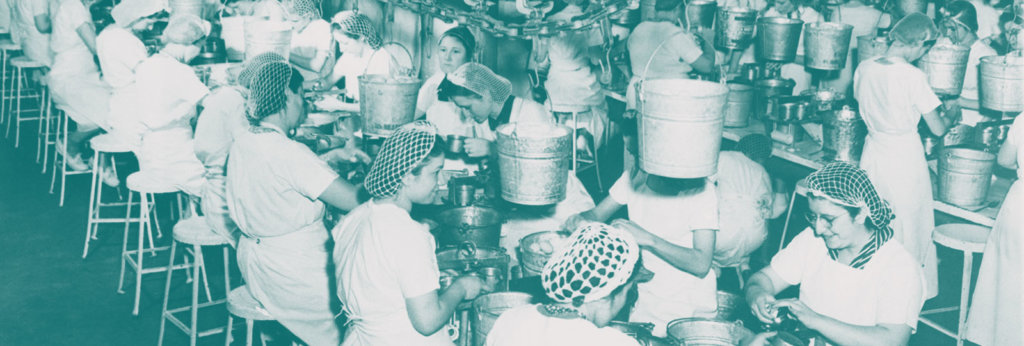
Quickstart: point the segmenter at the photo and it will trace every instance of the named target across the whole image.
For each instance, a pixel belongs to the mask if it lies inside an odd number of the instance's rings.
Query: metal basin
[[[437,233],[438,247],[455,246],[468,242],[472,243],[479,248],[499,248],[501,226],[504,221],[503,217],[497,210],[488,208],[471,206],[450,209],[441,213],[439,220],[440,226]]]

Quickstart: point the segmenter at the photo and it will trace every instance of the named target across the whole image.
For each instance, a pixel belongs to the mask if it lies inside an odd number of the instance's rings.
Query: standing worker
[[[327,66],[330,59],[332,46],[331,24],[320,18],[320,12],[315,1],[311,0],[293,0],[288,7],[287,17],[294,27],[291,41],[291,48],[288,60],[303,74],[305,80],[315,80],[319,79],[328,72]]]
[[[969,56],[959,99],[959,108],[961,112],[961,121],[972,126],[977,122],[987,120],[980,114],[979,93],[979,71],[980,59],[986,56],[997,55],[997,52],[978,36],[979,28],[978,18],[974,5],[966,1],[956,1],[949,4],[942,9],[943,16],[942,27],[944,34],[944,39],[953,44],[970,49]]]

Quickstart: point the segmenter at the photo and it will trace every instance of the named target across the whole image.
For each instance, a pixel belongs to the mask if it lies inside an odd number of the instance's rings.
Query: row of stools
[[[145,171],[131,173],[126,180],[128,200],[124,201],[122,189],[118,188],[115,195],[105,191],[100,175],[101,165],[109,161],[116,174],[117,156],[131,154],[131,148],[114,136],[105,134],[94,137],[89,142],[92,150],[91,169],[77,171],[69,169],[65,155],[69,130],[69,120],[65,111],[52,103],[45,81],[32,81],[30,75],[45,72],[46,66],[21,55],[21,46],[4,37],[9,34],[0,27],[0,122],[5,128],[5,138],[12,139],[16,149],[20,147],[23,123],[37,122],[37,163],[42,163],[42,174],[51,169],[50,193],[54,194],[58,175],[60,181],[59,206],[63,207],[66,193],[65,186],[69,175],[91,175],[86,228],[82,257],[88,257],[90,242],[97,239],[102,224],[123,224],[123,235],[118,293],[124,293],[125,278],[129,270],[134,273],[134,298],[132,314],[138,316],[143,274],[166,273],[160,328],[159,344],[163,344],[167,323],[189,335],[190,345],[195,345],[200,337],[224,333],[226,346],[232,342],[231,332],[235,317],[245,319],[246,328],[246,345],[252,345],[254,321],[272,321],[273,317],[254,299],[244,285],[231,290],[229,242],[215,233],[178,188],[154,178]],[[173,227],[171,245],[156,247],[154,238],[163,238],[155,206],[155,197],[162,194],[175,196],[178,220]],[[216,300],[211,292],[203,254],[204,248],[221,247],[224,259],[224,294]],[[174,271],[186,271],[187,283],[191,283],[191,304],[175,308],[169,306]],[[223,305],[229,313],[227,325],[200,331],[198,323],[200,309]],[[166,265],[151,265],[158,253],[170,252]],[[135,242],[129,247],[132,224],[137,225]],[[200,282],[202,282],[204,299],[200,304]]]

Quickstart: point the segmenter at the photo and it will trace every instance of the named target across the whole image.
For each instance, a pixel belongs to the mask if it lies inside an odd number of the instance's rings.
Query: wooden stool
[[[228,319],[226,335],[225,346],[229,346],[232,340],[232,323],[235,316],[245,319],[246,327],[246,346],[251,346],[252,344],[254,321],[273,321],[274,319],[250,293],[247,286],[244,285],[234,289],[229,293],[227,300]],[[261,343],[265,344],[262,337],[261,338]]]
[[[106,207],[126,206],[126,202],[103,202],[103,184],[100,177],[102,156],[110,154],[131,152],[129,147],[113,135],[103,134],[90,139],[90,145],[94,152],[90,194],[87,221],[87,229],[82,258],[87,258],[90,240],[96,238],[100,224],[107,223],[125,223],[136,222],[140,220],[131,218],[127,214],[122,217],[100,217],[100,211]],[[116,175],[116,163],[110,155],[111,166]]]
[[[168,302],[172,279],[173,270],[168,270],[166,280],[158,345],[163,345],[165,328],[167,321],[189,335],[190,345],[195,346],[198,338],[222,332],[226,328],[220,327],[203,331],[198,331],[198,309],[225,303],[230,287],[229,256],[228,251],[230,247],[227,239],[213,231],[207,224],[205,218],[197,216],[181,220],[175,224],[173,231],[173,240],[170,249],[170,262],[167,267],[174,267],[175,254],[178,243],[192,246],[193,262],[191,301],[191,305],[168,310]],[[223,299],[213,300],[210,292],[202,249],[206,246],[221,246],[223,250],[225,290]],[[190,311],[190,323],[188,326],[173,314],[185,311]],[[200,278],[203,282],[206,295],[206,303],[199,304],[198,299]]]
[[[42,100],[45,99],[45,87],[42,92],[38,92],[29,88],[28,78],[25,72],[29,70],[39,69],[45,67],[42,63],[36,62],[24,56],[9,59],[10,66],[14,69],[14,77],[10,79],[10,83],[9,88],[12,92],[12,104],[8,104],[6,110],[11,117],[8,123],[5,136],[9,136],[13,124],[15,131],[15,148],[19,147],[20,143],[20,126],[22,122],[29,121],[40,121],[42,120],[45,107],[42,106]],[[22,110],[22,101],[27,98],[33,98],[38,100],[40,105],[38,109]],[[23,112],[38,111],[39,115],[35,116],[22,117]]]
[[[973,259],[974,254],[983,253],[991,228],[972,224],[946,224],[936,227],[932,236],[934,242],[963,253],[963,265],[960,300],[959,306],[933,309],[921,312],[920,322],[932,327],[940,332],[957,340],[957,346],[962,346],[964,342],[964,334],[967,314],[969,306],[969,302],[972,283]],[[941,326],[936,322],[924,317],[926,315],[959,310],[958,326],[956,332],[952,331]]]
[[[66,180],[67,176],[72,175],[87,174],[91,173],[91,169],[80,171],[67,171],[67,156],[65,151],[67,146],[68,126],[69,120],[64,112],[58,108],[59,112],[58,117],[58,129],[56,142],[58,150],[56,150],[51,173],[51,184],[49,193],[53,195],[56,182],[58,161],[60,162],[60,178],[61,184],[59,202],[59,206],[62,208],[65,200],[66,184]]]

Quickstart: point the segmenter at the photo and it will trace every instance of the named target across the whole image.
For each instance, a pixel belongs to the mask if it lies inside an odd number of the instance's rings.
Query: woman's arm
[[[1017,151],[1020,149],[1016,147],[1016,143],[1011,143],[1011,140],[1007,140],[1001,147],[997,157],[998,164],[1004,167],[1015,170],[1019,164],[1017,161]],[[1023,125],[1024,123],[1013,125],[1010,130],[1011,132],[1017,130],[1013,127]],[[1019,143],[1019,142],[1024,141],[1024,138],[1011,138]],[[1024,131],[1018,131],[1018,133],[1024,133]],[[1021,123],[1021,121],[1017,121],[1015,122]],[[1023,114],[1018,116],[1024,116]]]
[[[562,229],[571,232],[577,229],[582,224],[588,222],[605,222],[624,205],[617,203],[610,195],[603,200],[594,208],[585,212],[571,216],[564,222]]]
[[[33,18],[35,27],[40,33],[47,34],[51,33],[52,29],[51,21],[48,14],[44,13],[44,14],[37,15]]]
[[[787,307],[790,314],[794,316],[807,327],[818,332],[835,344],[846,345],[907,345],[911,333],[911,327],[904,324],[880,324],[873,326],[858,326],[845,323],[824,315],[818,314],[797,299],[787,299],[776,302],[776,307]]]
[[[942,116],[940,115],[939,108],[937,108],[925,114],[924,113],[923,117],[930,131],[935,135],[940,137],[944,135],[950,126],[953,122],[951,118]]]
[[[95,55],[96,53],[96,35],[95,28],[92,23],[84,23],[79,25],[76,31],[78,35],[83,41],[92,54]]]
[[[358,196],[359,186],[354,185],[338,176],[317,198],[323,202],[334,207],[345,211],[349,211],[357,207],[360,203]]]
[[[641,248],[648,250],[675,267],[694,276],[702,278],[706,276],[710,270],[712,261],[716,238],[716,230],[702,229],[692,231],[693,243],[692,248],[677,245],[649,232],[631,221],[625,220],[616,220],[612,225],[628,231],[635,237]]]
[[[408,316],[415,330],[425,336],[433,335],[441,329],[453,315],[458,304],[464,300],[474,299],[485,288],[482,280],[474,276],[464,276],[455,281],[451,286],[440,292],[435,290],[417,297],[405,299]]]
[[[774,308],[775,296],[790,286],[770,267],[766,267],[753,275],[746,281],[745,296],[746,300],[750,306],[752,313],[763,323],[772,323],[775,316]]]

